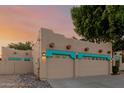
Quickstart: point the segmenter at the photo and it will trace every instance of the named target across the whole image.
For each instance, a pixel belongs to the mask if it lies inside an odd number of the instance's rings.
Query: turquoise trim
[[[114,56],[114,58],[120,58],[120,56]]]
[[[23,59],[21,58],[8,58],[9,61],[13,61],[11,60],[16,61],[21,61]]]
[[[30,58],[25,58],[22,60],[27,61],[32,61],[34,59]]]
[[[21,58],[11,57],[7,59],[10,61],[32,61],[34,59],[32,58]]]
[[[71,51],[57,50],[50,49],[46,49],[46,57],[50,57],[54,55],[54,54],[63,55],[67,55],[71,57],[73,59],[75,59],[76,57],[76,52]],[[77,53],[77,58],[80,59],[80,58],[87,57],[100,58],[104,58],[108,60],[111,60],[111,56],[102,54],[88,54],[80,52]]]
[[[46,50],[46,57],[49,57],[55,55],[53,54],[64,55],[70,56],[73,60],[74,59],[76,58],[76,53],[72,51],[68,51],[60,50],[47,49]]]
[[[104,58],[108,60],[111,60],[111,56],[102,54],[88,54],[79,52],[78,55],[79,60],[80,58],[87,57],[100,58]]]

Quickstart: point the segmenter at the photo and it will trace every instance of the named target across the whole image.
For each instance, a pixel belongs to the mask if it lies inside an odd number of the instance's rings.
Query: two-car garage
[[[85,76],[103,75],[108,75],[110,72],[110,64],[111,64],[109,60],[102,58],[95,58],[91,57],[93,58],[88,57],[87,59],[87,57],[79,59],[77,58],[73,59],[72,57],[68,56],[67,56],[63,54],[61,54],[61,56],[59,52],[58,55],[54,55],[55,51],[56,50],[52,50],[54,51],[52,56],[47,57],[46,63],[47,65],[47,77],[48,79],[55,78],[71,78]],[[60,52],[60,50],[58,51]]]
[[[110,43],[100,43],[100,44],[88,42],[89,41],[84,41],[67,38],[62,35],[55,33],[52,31],[48,29],[43,28],[39,31],[39,35],[38,40],[34,48],[34,53],[37,52],[35,53],[33,58],[35,58],[34,61],[39,64],[37,68],[35,65],[37,65],[38,64],[34,64],[34,71],[36,71],[37,74],[36,75],[41,79],[48,79],[71,78],[85,76],[105,75],[111,74],[111,67],[112,63],[109,61],[111,61],[112,53],[112,44]],[[41,59],[40,60],[38,63],[37,60],[37,59]]]

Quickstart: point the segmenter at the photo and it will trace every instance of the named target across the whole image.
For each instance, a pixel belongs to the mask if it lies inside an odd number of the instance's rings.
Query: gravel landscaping
[[[23,75],[18,75],[17,77],[18,87],[25,88],[51,88],[51,86],[48,82],[47,80],[36,80],[34,75],[32,74],[27,74]]]
[[[32,74],[25,74],[21,75],[0,75],[0,88],[51,88],[51,86],[48,82],[47,80],[36,80],[34,75]]]

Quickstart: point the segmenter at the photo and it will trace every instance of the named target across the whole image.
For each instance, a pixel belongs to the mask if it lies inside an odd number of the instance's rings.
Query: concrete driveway
[[[111,75],[113,76],[109,75],[111,76],[96,76],[84,77],[73,79],[61,79],[53,80],[49,80],[49,84],[50,83],[52,87],[57,88],[124,88],[124,75]]]

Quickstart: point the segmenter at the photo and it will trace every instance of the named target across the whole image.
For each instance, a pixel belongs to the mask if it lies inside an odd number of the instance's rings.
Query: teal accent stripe
[[[34,59],[32,58],[19,58],[15,57],[11,57],[7,59],[10,61],[32,61]]]
[[[68,55],[69,56],[73,59],[75,59],[76,57],[76,52],[72,51],[56,50],[50,49],[46,49],[46,57],[49,57],[54,55],[55,54],[64,55]],[[85,57],[89,57],[98,58],[105,58],[107,60],[111,60],[111,56],[102,54],[90,54],[79,52],[78,51],[77,56],[78,59]]]
[[[120,58],[120,56],[114,56],[114,58]]]
[[[23,59],[21,58],[8,58],[8,60],[20,61]]]
[[[76,58],[76,53],[72,51],[68,51],[60,50],[47,49],[46,50],[46,57],[49,57],[55,55],[53,54],[64,55],[70,56],[73,60],[74,59]]]
[[[32,61],[34,59],[32,58],[23,58],[24,61]]]
[[[100,58],[104,58],[108,60],[111,60],[111,56],[102,54],[88,54],[79,52],[78,55],[79,60],[80,58],[87,57]]]

